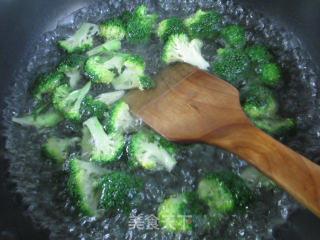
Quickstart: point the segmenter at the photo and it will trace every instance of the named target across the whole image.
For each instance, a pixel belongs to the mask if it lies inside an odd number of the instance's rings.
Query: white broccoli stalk
[[[83,136],[81,146],[82,144],[82,157],[86,157],[90,156],[92,161],[101,162],[105,163],[115,161],[121,153],[124,145],[124,137],[120,134],[116,132],[107,135],[104,130],[103,127],[98,120],[97,117],[92,117],[84,122]]]
[[[104,103],[108,106],[112,105],[114,103],[119,100],[125,95],[125,91],[123,90],[119,90],[121,91],[116,91],[103,93],[94,98],[99,101],[100,101]]]

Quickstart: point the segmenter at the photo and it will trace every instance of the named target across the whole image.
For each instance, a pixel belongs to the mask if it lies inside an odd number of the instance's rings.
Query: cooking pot
[[[0,94],[0,108],[4,109],[6,105],[4,99],[8,93],[10,88],[14,83],[15,74],[18,69],[24,67],[28,62],[26,56],[28,52],[32,51],[40,35],[45,32],[54,29],[59,19],[82,7],[86,6],[91,1],[81,0],[57,0],[53,1],[47,0],[1,0],[0,5],[0,79],[1,83]],[[319,49],[320,29],[318,25],[320,21],[320,0],[267,0],[263,1],[251,0],[237,1],[244,6],[253,9],[268,17],[272,21],[280,25],[289,32],[293,32],[301,41],[300,45],[306,49],[306,54],[310,54],[310,58],[316,69],[320,66],[320,53]],[[20,195],[14,193],[15,185],[8,181],[9,176],[8,171],[9,158],[5,160],[2,153],[0,164],[0,240],[11,239],[42,239],[40,240],[48,239],[50,232],[46,229],[42,229],[32,223],[29,217],[23,214],[28,206],[24,205]],[[273,235],[275,239],[288,239],[292,240],[297,239],[319,239],[320,233],[320,220],[307,210],[298,210],[292,213],[287,222],[275,229]],[[320,147],[311,153],[305,153],[311,160],[318,161],[317,157],[320,153]],[[5,137],[1,137],[1,149],[5,152]],[[3,127],[1,124],[1,132],[3,132]]]

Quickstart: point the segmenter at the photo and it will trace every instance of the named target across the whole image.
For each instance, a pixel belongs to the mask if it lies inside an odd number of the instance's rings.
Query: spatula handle
[[[204,142],[218,146],[232,152],[258,169],[273,180],[296,199],[315,214],[320,217],[320,167],[306,158],[287,147],[265,133],[250,123],[247,124],[235,125],[222,129],[218,129],[204,138]]]

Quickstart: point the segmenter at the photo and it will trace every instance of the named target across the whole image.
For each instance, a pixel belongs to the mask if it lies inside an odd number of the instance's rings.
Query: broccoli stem
[[[79,70],[77,69],[71,71],[67,73],[64,74],[69,78],[69,85],[74,89],[76,88],[78,84],[81,79],[81,74]]]
[[[121,49],[121,41],[117,40],[110,40],[92,49],[86,53],[89,57],[103,53],[109,53]]]
[[[14,117],[13,116],[12,121],[17,123],[23,126],[32,126],[38,128],[52,127],[59,123],[59,122],[63,120],[63,119],[62,115],[58,112],[53,110],[49,110],[48,112],[42,114],[36,115],[38,116],[31,115],[19,118]]]
[[[109,106],[119,100],[124,96],[125,92],[124,90],[119,90],[121,91],[117,91],[111,92],[103,93],[99,95],[94,99],[100,101],[102,102],[108,106]]]

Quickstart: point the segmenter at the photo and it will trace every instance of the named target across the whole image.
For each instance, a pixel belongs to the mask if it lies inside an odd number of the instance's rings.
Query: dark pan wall
[[[21,62],[28,47],[33,45],[40,34],[46,31],[54,29],[58,19],[85,5],[89,1],[81,0],[0,0],[0,109],[4,108],[3,96],[7,93],[9,84],[11,85],[15,69],[19,68]],[[255,8],[276,21],[279,21],[284,27],[298,35],[309,51],[316,64],[320,67],[320,29],[319,25],[320,21],[320,0],[238,0],[251,8]],[[29,219],[21,214],[25,208],[19,196],[9,193],[8,189],[14,188],[6,182],[7,175],[6,171],[8,163],[0,154],[0,240],[18,240],[31,239],[35,240],[39,239],[44,240],[48,238],[49,233],[45,230],[35,230]],[[293,214],[290,218],[289,222],[276,231],[274,235],[276,239],[288,239],[292,240],[299,239],[308,240],[319,239],[320,233],[320,220],[307,211],[302,210]],[[1,150],[4,151],[4,143],[5,139],[1,137],[0,143]],[[0,123],[0,133],[3,130]]]

